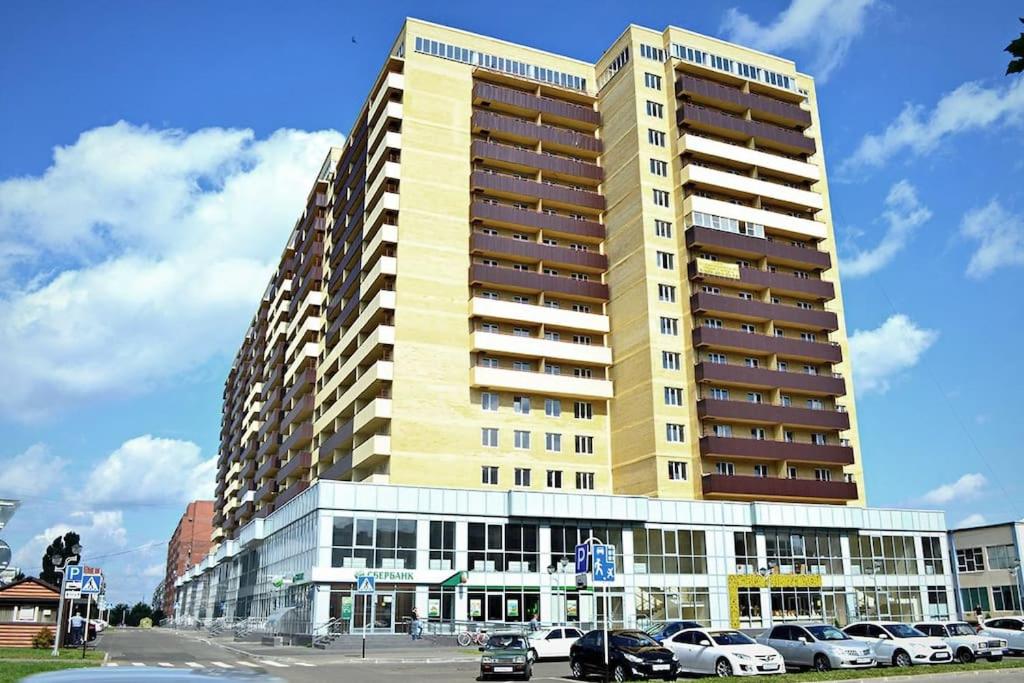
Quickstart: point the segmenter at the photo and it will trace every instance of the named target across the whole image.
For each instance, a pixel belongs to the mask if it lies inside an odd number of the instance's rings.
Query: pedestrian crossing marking
[[[201,664],[197,662],[187,662],[187,666],[194,668],[203,668]]]
[[[161,667],[169,668],[173,668],[174,666],[173,664],[166,662],[161,662],[157,664]]]
[[[268,665],[274,667],[283,668],[287,668],[289,665],[280,663],[272,661],[265,660],[267,661],[260,661],[259,663],[264,665]]]
[[[132,665],[137,667],[141,667],[145,666],[145,664],[141,662],[133,662]]]
[[[258,665],[250,662],[242,661],[238,660],[237,663],[238,664],[242,666],[250,667],[254,668],[258,668]]]
[[[232,665],[226,664],[222,662],[214,661],[213,660],[212,664],[216,666],[221,668],[228,669],[234,668]]]
[[[314,666],[316,665],[303,662],[296,662],[295,664],[298,666],[307,667],[311,667],[309,668],[316,667]]]
[[[111,663],[108,663],[104,666],[113,667],[117,667],[120,665],[117,663],[109,662]]]

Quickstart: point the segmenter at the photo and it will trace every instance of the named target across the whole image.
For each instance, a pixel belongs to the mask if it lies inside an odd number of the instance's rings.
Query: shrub
[[[42,628],[34,635],[32,642],[32,647],[38,649],[45,649],[52,648],[54,641],[54,634],[52,630],[48,628]]]

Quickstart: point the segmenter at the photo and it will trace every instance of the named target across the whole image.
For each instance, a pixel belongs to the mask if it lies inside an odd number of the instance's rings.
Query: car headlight
[[[644,660],[640,657],[627,653],[623,653],[626,660],[632,663],[638,664],[642,664]]]
[[[482,662],[483,663],[488,664],[492,664],[496,662],[497,660],[493,657],[487,656],[483,656],[481,660]]]
[[[747,654],[741,653],[731,653],[738,659],[745,660],[749,660],[754,659],[753,657]]]
[[[521,664],[526,662],[526,657],[521,655],[519,656],[514,657],[513,662],[517,664]]]
[[[678,658],[676,654],[672,653],[671,655],[672,661],[678,663]]]

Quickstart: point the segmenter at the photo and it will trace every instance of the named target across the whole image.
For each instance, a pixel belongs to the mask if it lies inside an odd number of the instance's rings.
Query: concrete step
[[[435,642],[433,638],[425,636],[421,639],[413,641],[410,636],[402,634],[385,634],[383,635],[367,635],[367,643],[372,645],[374,650],[389,648],[434,648],[440,645],[448,645],[448,642]],[[362,634],[336,634],[330,641],[317,646],[323,649],[338,650],[353,650],[360,649],[362,645]]]

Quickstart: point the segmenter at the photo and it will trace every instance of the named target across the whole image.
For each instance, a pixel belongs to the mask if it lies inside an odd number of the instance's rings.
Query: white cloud
[[[161,579],[166,576],[166,563],[155,563],[144,568],[141,573],[143,577]]]
[[[923,354],[938,339],[938,332],[920,327],[903,314],[893,314],[878,328],[867,330],[855,330],[849,339],[857,390],[862,394],[873,392],[884,393],[889,390],[891,381],[901,373],[916,365]]]
[[[125,442],[105,459],[96,464],[83,488],[86,500],[104,506],[147,505],[179,502],[183,504],[194,499],[209,499],[213,497],[216,465],[216,457],[203,459],[198,445],[192,442],[144,435]]]
[[[993,131],[1001,127],[1015,126],[1024,122],[1024,79],[1015,78],[1005,87],[987,87],[978,82],[966,82],[943,96],[930,112],[918,104],[907,103],[899,115],[882,133],[865,135],[852,155],[839,166],[844,173],[858,168],[883,166],[890,158],[903,156],[908,152],[919,155],[935,150],[952,135],[978,130]]]
[[[969,261],[966,272],[968,276],[978,279],[985,277],[1000,267],[1013,266],[1024,266],[1024,218],[1006,210],[997,199],[992,199],[985,206],[971,210],[964,215],[960,227],[960,234],[967,239],[979,242]]]
[[[976,498],[982,494],[987,483],[986,477],[979,473],[967,473],[952,483],[940,485],[924,494],[920,499],[926,503],[936,505],[944,505],[954,501],[966,501]]]
[[[251,131],[214,128],[191,132],[152,129],[122,122],[84,132],[74,144],[56,149],[52,165],[41,175],[0,181],[0,267],[7,267],[0,280],[0,374],[6,378],[0,412],[22,419],[39,418],[67,404],[107,396],[125,396],[147,391],[234,349],[257,303],[330,145],[343,140],[336,131],[309,132],[281,129],[260,140]]]
[[[980,526],[986,524],[987,520],[985,516],[979,513],[972,513],[960,521],[955,528],[962,528],[976,526]]]
[[[729,40],[771,53],[777,53],[792,50],[809,50],[810,64],[806,70],[823,84],[843,61],[852,43],[863,32],[867,11],[875,0],[792,0],[790,5],[769,24],[762,25],[737,8],[729,9],[722,24]]]
[[[38,443],[31,446],[22,453],[0,460],[0,472],[4,472],[0,493],[15,497],[34,496],[46,493],[59,481],[67,462],[64,458],[53,455],[45,444]]]
[[[915,187],[906,180],[901,180],[892,186],[886,198],[882,219],[887,226],[886,233],[875,247],[862,251],[856,248],[851,258],[843,259],[841,269],[844,277],[862,277],[878,271],[892,261],[895,256],[905,247],[917,228],[931,218],[932,212],[919,202]]]
[[[75,531],[80,535],[83,545],[83,556],[87,561],[89,553],[96,554],[101,551],[109,551],[125,547],[127,543],[127,534],[122,511],[108,511],[92,512],[76,511],[67,516],[67,521],[54,524],[16,548],[12,562],[13,566],[19,567],[27,574],[37,575],[40,570],[42,556],[48,545],[56,538],[70,531]]]

